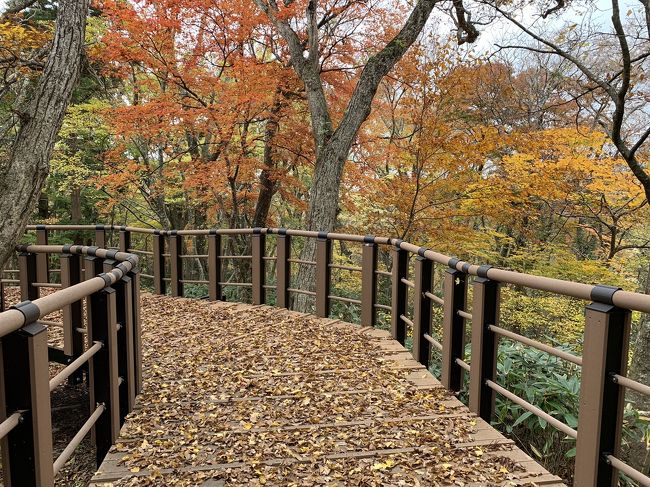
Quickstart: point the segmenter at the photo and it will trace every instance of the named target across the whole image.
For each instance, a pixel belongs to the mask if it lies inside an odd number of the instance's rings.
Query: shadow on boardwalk
[[[96,485],[335,485],[562,485],[558,478],[549,474],[486,423],[475,417],[385,332],[267,307],[143,295],[144,390],[120,437],[93,479]]]

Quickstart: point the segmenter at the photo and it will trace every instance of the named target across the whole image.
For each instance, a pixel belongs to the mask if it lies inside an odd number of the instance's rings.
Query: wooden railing
[[[142,277],[149,280],[154,293],[183,296],[185,284],[207,285],[207,297],[212,300],[223,299],[225,287],[249,287],[253,304],[265,304],[267,290],[275,290],[276,306],[290,308],[293,297],[300,294],[313,298],[315,315],[329,318],[333,300],[360,307],[360,325],[375,326],[378,312],[390,313],[390,328],[393,338],[404,344],[410,330],[414,358],[429,368],[432,348],[442,352],[441,382],[450,391],[460,391],[465,375],[469,374],[469,408],[487,422],[493,418],[495,393],[514,402],[577,441],[574,478],[576,486],[615,485],[619,471],[643,485],[650,485],[650,478],[619,459],[625,389],[650,396],[650,387],[626,377],[632,311],[650,312],[650,296],[603,285],[591,285],[513,272],[484,265],[475,265],[393,238],[270,228],[163,231],[130,227],[49,225],[28,227],[36,231],[37,242],[46,243],[50,232],[63,231],[94,232],[96,245],[106,246],[108,232],[116,233],[120,251],[140,254],[151,262]],[[516,341],[582,367],[578,428],[574,429],[499,385],[496,376],[498,344],[500,337]],[[500,288],[504,283],[586,301],[583,356],[574,355],[500,327]],[[358,299],[331,293],[332,268],[362,274]],[[332,263],[332,245],[334,241],[360,244],[361,249],[360,267]],[[234,259],[250,260],[250,282],[230,282],[223,279],[223,264]],[[316,239],[316,261],[303,261],[292,256],[291,238]],[[311,290],[292,287],[292,265],[315,266],[315,281]],[[249,236],[251,255],[223,255],[222,237]],[[182,268],[187,258],[203,260],[207,265],[208,279],[186,279]],[[183,238],[206,238],[207,254],[183,255]],[[390,279],[391,305],[377,303],[378,278]],[[48,276],[47,259],[41,258],[27,278],[32,285]],[[437,341],[432,332],[432,307],[442,307],[443,322],[441,339]],[[445,266],[442,294],[435,292],[431,283],[435,264]],[[378,248],[390,251],[392,264],[390,272],[378,269]],[[471,362],[465,357],[466,323],[471,322]],[[275,264],[275,285],[266,285],[266,270],[269,261]],[[145,249],[131,248],[134,234],[151,242]],[[267,236],[275,238],[275,256],[266,256]],[[469,280],[473,289],[471,312],[467,308]],[[4,314],[0,314],[0,331],[4,328]],[[412,276],[408,272],[413,257]]]
[[[99,464],[114,443],[127,414],[132,410],[142,384],[140,357],[138,256],[129,253],[78,245],[30,245],[18,247],[19,276],[18,283],[23,301],[0,313],[0,398],[0,436],[2,440],[4,485],[16,487],[31,486],[53,486],[56,475],[92,428]],[[53,460],[53,444],[50,393],[65,383],[78,384],[85,379],[88,383],[90,402],[90,416],[57,458]],[[49,283],[48,258],[50,254],[60,254],[60,268],[51,273],[60,275],[60,283]],[[48,331],[50,327],[63,327],[63,348],[48,345]],[[50,378],[50,361],[66,365],[54,377]],[[62,322],[44,320],[47,314],[62,310]],[[42,288],[59,289],[40,298]]]

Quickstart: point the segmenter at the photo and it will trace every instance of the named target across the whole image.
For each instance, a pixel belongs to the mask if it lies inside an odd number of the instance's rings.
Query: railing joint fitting
[[[492,267],[491,265],[481,265],[477,270],[477,276],[480,277],[484,278],[488,278],[487,274],[488,272]]]
[[[590,294],[592,301],[602,303],[602,304],[613,305],[613,295],[622,288],[613,286],[605,285],[600,285],[600,284],[593,287]]]

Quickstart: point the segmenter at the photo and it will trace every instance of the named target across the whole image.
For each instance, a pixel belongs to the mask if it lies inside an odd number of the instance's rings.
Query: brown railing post
[[[81,355],[84,351],[84,336],[77,330],[84,328],[83,308],[82,301],[80,300],[63,307],[62,311],[64,340],[63,347],[64,354],[75,359]],[[81,259],[79,255],[71,254],[62,254],[60,257],[61,279],[62,288],[70,287],[81,282]],[[83,382],[83,371],[80,369],[69,378],[69,384],[77,384]]]
[[[209,290],[209,299],[213,301],[222,300],[222,288],[220,284],[222,272],[220,255],[221,253],[221,236],[215,232],[217,230],[210,230],[210,234],[208,236],[208,268]]]
[[[166,283],[164,279],[165,275],[165,261],[164,257],[165,245],[165,239],[159,230],[155,230],[152,241],[153,243],[153,262],[154,290],[155,294],[162,295],[166,294]]]
[[[316,315],[320,317],[329,317],[330,307],[330,297],[331,270],[330,266],[332,251],[332,241],[327,238],[327,232],[320,232],[316,242],[316,275],[315,290],[316,294],[315,301],[315,307]]]
[[[46,253],[39,253],[36,258],[37,260],[37,272],[36,281],[42,283],[49,282],[49,255]],[[45,225],[37,225],[36,230],[36,243],[39,245],[48,245],[48,231]]]
[[[119,233],[119,250],[122,252],[127,252],[131,247],[131,232],[125,229],[127,227],[121,227]]]
[[[583,362],[580,395],[579,418],[574,485],[585,485],[602,487],[618,485],[618,476],[616,470],[604,460],[606,454],[617,456],[620,449],[621,431],[623,422],[624,390],[611,379],[614,374],[625,375],[627,367],[631,317],[631,311],[613,306],[612,297],[618,288],[606,286],[596,286],[592,292],[593,303],[586,305]]]
[[[4,417],[19,411],[24,411],[21,422],[9,433],[3,442],[3,452],[6,487],[38,486],[54,486],[51,410],[49,386],[47,328],[36,321],[40,313],[37,306],[27,300],[15,306],[25,315],[28,324],[19,330],[3,337],[1,347],[3,400],[2,404]]]
[[[490,325],[498,326],[500,301],[499,283],[486,277],[490,266],[481,266],[477,272],[478,277],[474,278],[473,291],[472,328],[472,348],[470,378],[469,401],[470,410],[488,422],[490,422],[494,408],[494,391],[486,385],[486,380],[495,380],[498,348],[498,336],[488,329]]]
[[[100,404],[104,404],[106,409],[93,428],[97,452],[97,465],[99,466],[117,437],[120,429],[119,392],[117,342],[116,296],[114,288],[106,288],[95,293],[90,296],[91,308],[91,314],[89,318],[88,336],[89,342],[99,341],[103,343],[103,347],[89,360],[90,392],[90,409],[94,410]]]
[[[96,225],[95,228],[95,234],[94,245],[100,248],[105,248],[106,246],[106,233],[105,226],[103,225]]]
[[[183,277],[183,262],[181,257],[182,251],[182,236],[178,235],[176,230],[172,230],[169,235],[170,270],[171,286],[171,294],[175,297],[183,297],[183,283],[181,282]]]
[[[406,284],[402,283],[402,278],[407,279],[408,259],[408,253],[399,247],[400,240],[392,250],[392,290],[391,321],[391,334],[393,338],[402,344],[405,344],[406,334],[406,324],[402,321],[401,316],[406,312],[407,292]]]
[[[265,263],[264,259],[265,249],[265,239],[266,235],[262,234],[260,228],[256,228],[253,230],[252,241],[252,263],[251,267],[252,271],[252,303],[255,305],[263,304],[265,301],[265,292],[264,288],[265,280]]]
[[[117,332],[117,348],[118,374],[121,380],[119,388],[119,407],[120,425],[123,425],[127,414],[133,409],[135,401],[135,381],[134,356],[133,307],[132,278],[127,275],[111,286],[115,289],[116,303],[116,322],[119,328]]]
[[[427,259],[423,256],[425,249],[421,249],[420,254],[416,259],[415,264],[414,310],[413,343],[412,356],[419,362],[428,368],[431,349],[430,343],[425,339],[424,334],[431,334],[432,312],[432,303],[424,293],[432,291],[432,280],[433,264],[431,260]]]
[[[365,236],[362,251],[362,257],[361,310],[361,326],[367,326],[374,327],[376,323],[376,312],[375,308],[377,287],[377,246],[374,242],[374,236]]]
[[[18,257],[19,269],[19,281],[21,297],[22,300],[36,300],[39,296],[39,288],[33,286],[33,282],[38,282],[38,272],[37,255],[32,253],[25,252],[21,252]]]
[[[133,269],[129,274],[132,280],[131,290],[132,294],[133,329],[134,357],[135,385],[135,393],[140,394],[142,390],[142,345],[140,303],[140,281],[141,277],[138,269]]]
[[[458,311],[465,311],[467,302],[467,289],[466,274],[458,270],[454,267],[456,261],[452,260],[452,267],[445,270],[443,286],[444,300],[443,310],[442,355],[442,362],[441,381],[444,387],[452,391],[460,391],[463,383],[464,372],[455,359],[464,359],[465,337],[465,319],[459,315]]]
[[[276,248],[276,306],[284,308],[289,308],[289,302],[290,272],[291,267],[289,261],[291,254],[291,236],[286,234],[286,229],[279,229],[278,232]]]

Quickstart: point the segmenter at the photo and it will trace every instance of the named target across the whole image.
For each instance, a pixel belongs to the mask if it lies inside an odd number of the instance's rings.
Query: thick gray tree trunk
[[[60,0],[53,43],[42,74],[24,106],[16,107],[21,119],[18,134],[7,157],[0,161],[0,249],[0,269],[4,266],[16,243],[22,234],[40,194],[49,169],[49,162],[53,148],[74,88],[80,76],[85,34],[86,19],[89,7],[89,0]]]

